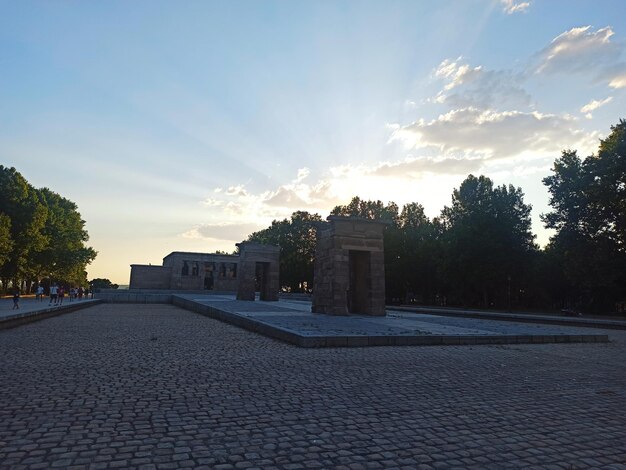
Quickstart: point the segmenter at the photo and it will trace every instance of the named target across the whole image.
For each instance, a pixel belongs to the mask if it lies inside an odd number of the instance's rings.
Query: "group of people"
[[[72,286],[68,291],[65,287],[52,284],[50,288],[49,298],[50,296],[49,305],[62,305],[65,297],[67,296],[71,303],[74,299],[82,300],[83,297],[88,298],[89,290],[80,286],[77,288]],[[43,287],[39,286],[38,288],[36,297],[41,301],[43,297]]]
[[[49,306],[56,305],[62,305],[65,297],[67,296],[70,302],[76,299],[78,300],[87,299],[89,294],[89,289],[81,286],[77,287],[72,287],[68,289],[62,286],[58,286],[55,284],[50,285],[49,300]],[[19,289],[15,287],[13,297],[13,310],[19,309],[20,293]],[[44,297],[44,290],[43,286],[39,285],[36,290],[36,300],[43,301]]]

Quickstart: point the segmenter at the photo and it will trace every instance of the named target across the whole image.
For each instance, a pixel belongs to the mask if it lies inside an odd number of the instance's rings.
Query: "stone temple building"
[[[179,290],[211,290],[223,292],[237,292],[238,284],[237,278],[238,274],[239,256],[235,255],[184,252],[172,252],[163,258],[163,266],[132,264],[129,289],[156,289]]]
[[[260,300],[278,301],[279,281],[279,267],[280,247],[246,241],[237,244],[240,255],[234,255],[185,252],[172,252],[164,258],[162,266],[132,264],[129,289],[192,291],[204,290],[225,293],[236,293],[238,300],[255,300],[255,291],[259,291]]]

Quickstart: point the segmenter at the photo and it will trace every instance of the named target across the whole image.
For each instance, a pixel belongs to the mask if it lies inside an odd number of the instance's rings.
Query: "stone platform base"
[[[310,313],[310,302],[302,301],[257,302],[237,301],[234,296],[200,295],[172,295],[172,303],[177,306],[283,341],[302,347],[334,347],[463,345],[494,344],[527,344],[593,342],[608,342],[608,335],[592,333],[584,328],[506,322],[465,318],[457,318],[423,314],[389,312],[383,317],[357,316],[342,317]]]

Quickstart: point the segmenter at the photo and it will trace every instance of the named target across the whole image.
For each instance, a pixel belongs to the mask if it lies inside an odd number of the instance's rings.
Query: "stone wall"
[[[129,289],[166,289],[192,291],[200,291],[204,290],[236,293],[238,282],[237,278],[239,257],[234,255],[228,255],[205,253],[179,252],[172,252],[164,258],[162,266],[132,264]]]
[[[171,280],[171,267],[133,264],[131,266],[131,270],[129,288],[144,289],[142,288],[155,289],[169,289]]]
[[[171,279],[170,283],[171,289],[180,290],[210,290],[230,292],[236,292],[239,256],[204,253],[180,252],[172,252],[164,258],[163,265],[171,268]]]

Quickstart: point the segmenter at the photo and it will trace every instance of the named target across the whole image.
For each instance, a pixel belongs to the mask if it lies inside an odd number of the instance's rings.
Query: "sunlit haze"
[[[577,149],[582,157],[593,153],[612,125],[626,117],[626,4],[623,0],[585,1],[536,0],[390,1],[203,1],[167,2],[149,1],[61,2],[0,1],[0,164],[15,167],[33,186],[50,188],[77,203],[98,256],[88,268],[89,278],[102,277],[128,285],[131,263],[159,264],[169,251],[230,251],[249,234],[302,209],[326,216],[336,204],[347,204],[352,196],[399,203],[420,202],[430,217],[436,217],[468,173],[489,175],[496,184],[520,185],[533,209],[533,230],[542,246],[549,238],[538,217],[549,209],[547,191],[541,181],[563,149]]]

